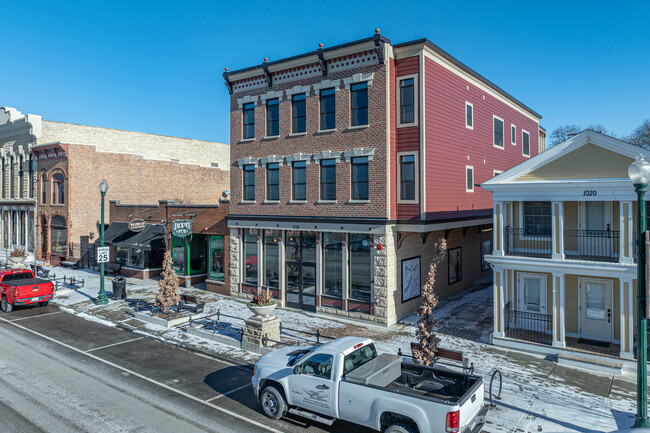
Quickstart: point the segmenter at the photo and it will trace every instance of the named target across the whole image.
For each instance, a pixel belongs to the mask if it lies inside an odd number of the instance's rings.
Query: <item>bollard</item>
[[[320,333],[319,329],[317,329],[316,336],[317,340],[317,344],[320,344]]]

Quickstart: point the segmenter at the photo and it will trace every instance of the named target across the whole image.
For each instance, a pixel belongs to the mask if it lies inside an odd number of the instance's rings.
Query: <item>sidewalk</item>
[[[636,409],[636,384],[627,378],[566,367],[543,357],[487,345],[492,324],[492,302],[490,286],[467,291],[439,303],[436,316],[441,323],[438,332],[442,347],[463,351],[476,368],[476,373],[484,377],[487,400],[490,377],[495,369],[499,369],[503,376],[502,400],[489,412],[484,432],[604,432],[631,427]],[[109,326],[120,326],[137,333],[244,363],[254,362],[260,355],[188,334],[182,328],[166,328],[143,322],[132,317],[127,302],[110,300],[109,305],[97,306],[92,302],[99,290],[99,275],[93,271],[57,268],[53,270],[57,275],[85,279],[85,288],[56,295],[53,302],[67,312]],[[410,353],[410,342],[415,341],[415,325],[417,318],[412,316],[389,328],[331,317],[284,309],[276,309],[274,315],[280,318],[285,327],[312,332],[319,330],[322,335],[336,337],[344,335],[368,336],[375,340],[379,351],[393,353],[400,349],[406,353]],[[223,314],[244,318],[251,316],[244,301],[204,291],[199,284],[196,288],[181,289],[183,293],[190,293],[206,304],[205,313],[214,314],[218,309]],[[128,298],[153,302],[157,288],[157,281],[127,279]],[[105,288],[110,297],[111,279],[106,278]]]

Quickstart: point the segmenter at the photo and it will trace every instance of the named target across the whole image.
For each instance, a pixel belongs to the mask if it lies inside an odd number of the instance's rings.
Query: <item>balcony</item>
[[[619,256],[620,232],[608,229],[603,230],[568,230],[564,232],[563,240],[564,246],[564,255],[566,259],[605,262],[618,262]],[[523,228],[512,228],[507,225],[504,229],[504,255],[543,258],[552,258],[552,235],[525,234]]]

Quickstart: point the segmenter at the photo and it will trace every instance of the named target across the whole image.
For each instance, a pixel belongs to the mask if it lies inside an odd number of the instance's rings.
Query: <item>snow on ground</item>
[[[492,326],[492,294],[489,286],[475,288],[441,301],[435,313],[440,323],[438,330],[442,347],[463,351],[474,365],[476,373],[484,377],[487,400],[491,374],[497,369],[503,374],[502,399],[489,412],[484,432],[604,432],[631,426],[634,420],[635,406],[635,384],[626,378],[565,367],[543,357],[495,347],[488,344]],[[96,272],[55,268],[56,275],[86,279],[86,286],[82,289],[56,295],[54,302],[63,307],[65,311],[81,315],[85,318],[99,316],[98,322],[108,324],[120,323],[137,327],[137,333],[172,343],[199,347],[212,353],[253,363],[259,355],[210,340],[187,334],[183,328],[166,328],[141,322],[132,317],[130,307],[123,301],[110,301],[108,306],[95,306],[92,302],[99,290],[99,278]],[[356,321],[286,309],[276,309],[274,315],[280,318],[287,336],[294,336],[298,333],[286,329],[311,332],[318,330],[323,334],[335,337],[345,335],[360,335],[374,338],[381,352],[395,353],[401,348],[404,353],[410,353],[410,343],[415,340],[415,327],[418,316],[409,316],[398,324],[388,328]],[[223,315],[221,321],[243,326],[242,319],[251,315],[244,301],[195,289],[180,288],[182,292],[191,292],[206,304],[206,312],[213,315],[219,310]],[[128,298],[152,301],[157,289],[157,281],[127,279]],[[107,278],[106,289],[110,297],[111,285]]]

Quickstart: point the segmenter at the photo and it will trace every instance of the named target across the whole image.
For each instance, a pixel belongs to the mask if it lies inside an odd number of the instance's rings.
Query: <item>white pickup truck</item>
[[[316,347],[295,346],[279,349],[261,357],[255,365],[252,383],[265,415],[277,420],[289,412],[329,425],[339,419],[389,433],[457,432],[462,433],[479,432],[484,424],[488,406],[484,406],[484,387],[482,378],[458,372],[442,367],[426,367],[403,361],[401,356],[386,354],[378,355],[373,340],[357,337],[344,337]]]

